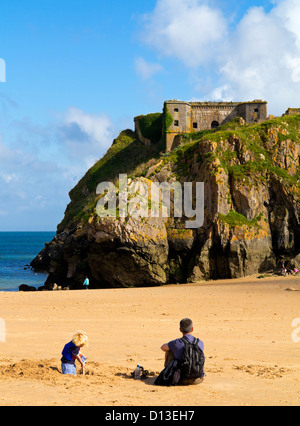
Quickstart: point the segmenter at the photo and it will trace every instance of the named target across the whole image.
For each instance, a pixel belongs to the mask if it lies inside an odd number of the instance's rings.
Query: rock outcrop
[[[276,269],[283,259],[292,267],[300,267],[300,187],[299,183],[300,163],[300,116],[286,116],[252,126],[234,121],[216,130],[177,137],[179,146],[172,152],[165,154],[162,142],[145,146],[132,131],[122,132],[105,156],[91,169],[70,193],[71,200],[56,236],[30,264],[36,269],[49,272],[45,287],[55,283],[63,287],[77,288],[81,286],[85,275],[89,276],[92,288],[158,285],[169,283],[197,282],[203,280],[246,276]],[[118,217],[120,202],[119,193],[116,194],[117,216],[112,218],[102,218],[97,215],[96,206],[101,196],[96,194],[97,184],[109,180],[117,186],[120,173],[126,173],[133,180],[137,179],[146,186],[153,182],[181,182],[204,182],[205,194],[204,224],[200,228],[186,229],[187,217],[153,217],[139,218],[129,215],[125,217]]]
[[[36,291],[36,288],[35,287],[24,284],[21,284],[19,287],[19,291],[22,292],[32,292]]]

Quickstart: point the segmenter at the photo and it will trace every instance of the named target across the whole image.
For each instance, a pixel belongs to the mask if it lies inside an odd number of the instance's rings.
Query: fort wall
[[[166,152],[175,148],[174,140],[176,135],[180,134],[197,132],[203,130],[214,129],[227,122],[232,120],[237,117],[241,117],[248,123],[253,123],[263,121],[267,119],[267,102],[259,100],[244,103],[236,102],[186,102],[174,100],[170,100],[165,102],[169,114],[173,117],[173,121],[166,133]]]
[[[167,111],[168,119],[168,127],[165,131],[166,147],[167,152],[173,150],[178,144],[178,140],[177,135],[182,135],[188,133],[198,132],[204,130],[214,129],[238,117],[243,119],[247,123],[251,124],[267,120],[267,101],[257,100],[249,102],[190,102],[174,100],[169,100],[164,103],[164,111]],[[142,134],[139,121],[141,117],[135,117],[135,130],[140,140],[147,145],[151,145],[151,140],[144,137]],[[299,113],[300,109],[290,108],[285,114]]]
[[[299,115],[300,113],[300,108],[288,108],[284,115]]]

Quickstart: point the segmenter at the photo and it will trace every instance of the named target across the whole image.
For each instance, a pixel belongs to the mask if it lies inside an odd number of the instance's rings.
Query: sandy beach
[[[300,277],[283,277],[259,279],[252,277],[236,280],[225,280],[204,283],[145,288],[44,292],[28,293],[0,293],[0,316],[6,323],[6,342],[0,342],[0,405],[45,405],[52,406],[81,405],[116,406],[171,406],[236,405],[241,406],[252,405],[300,405],[300,343],[291,337],[294,329],[291,324],[295,318],[300,318]],[[153,381],[163,367],[164,355],[160,349],[162,344],[180,336],[179,321],[184,317],[193,318],[195,328],[194,334],[204,340],[206,360],[206,380],[198,386],[164,388],[154,386]],[[88,360],[86,376],[62,376],[60,365],[61,350],[79,328],[89,334],[90,345],[83,351]],[[134,381],[130,374],[138,363],[153,374],[145,380]]]

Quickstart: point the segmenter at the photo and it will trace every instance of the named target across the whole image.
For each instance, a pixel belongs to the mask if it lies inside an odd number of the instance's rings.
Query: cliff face
[[[299,183],[300,163],[300,116],[285,116],[281,118],[250,126],[234,121],[214,131],[206,131],[178,137],[179,146],[172,152],[166,154],[160,141],[146,147],[132,131],[126,131],[121,133],[105,156],[90,170],[70,193],[71,200],[56,236],[31,263],[36,270],[46,270],[49,274],[46,285],[50,288],[52,283],[75,288],[81,285],[85,275],[89,275],[92,287],[116,287],[158,285],[168,283],[196,282],[205,279],[234,278],[277,269],[282,259],[288,261],[290,267],[300,267],[300,187]],[[204,225],[196,229],[185,229],[186,217],[176,218],[172,215],[167,218],[137,218],[130,216],[123,218],[100,218],[96,213],[96,205],[100,197],[96,195],[96,186],[103,181],[110,181],[117,185],[121,173],[148,186],[153,182],[204,182],[205,189]],[[117,191],[117,207],[120,201]]]

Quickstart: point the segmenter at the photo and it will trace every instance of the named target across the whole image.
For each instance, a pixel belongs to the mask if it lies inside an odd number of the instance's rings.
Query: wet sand
[[[268,405],[300,405],[300,343],[293,340],[292,333],[300,338],[300,334],[292,324],[293,320],[300,317],[300,277],[283,277],[258,279],[254,277],[241,279],[148,288],[42,292],[30,293],[0,293],[0,316],[6,323],[6,342],[0,342],[0,405],[61,405],[136,406]],[[206,380],[198,386],[161,388],[153,385],[155,378],[163,367],[164,355],[160,349],[162,344],[180,336],[178,323],[185,316],[194,320],[194,334],[204,341],[206,360]],[[88,360],[85,376],[62,376],[60,366],[61,350],[79,328],[88,332],[90,344],[83,352]],[[130,374],[138,363],[153,374],[145,380],[134,381]]]

